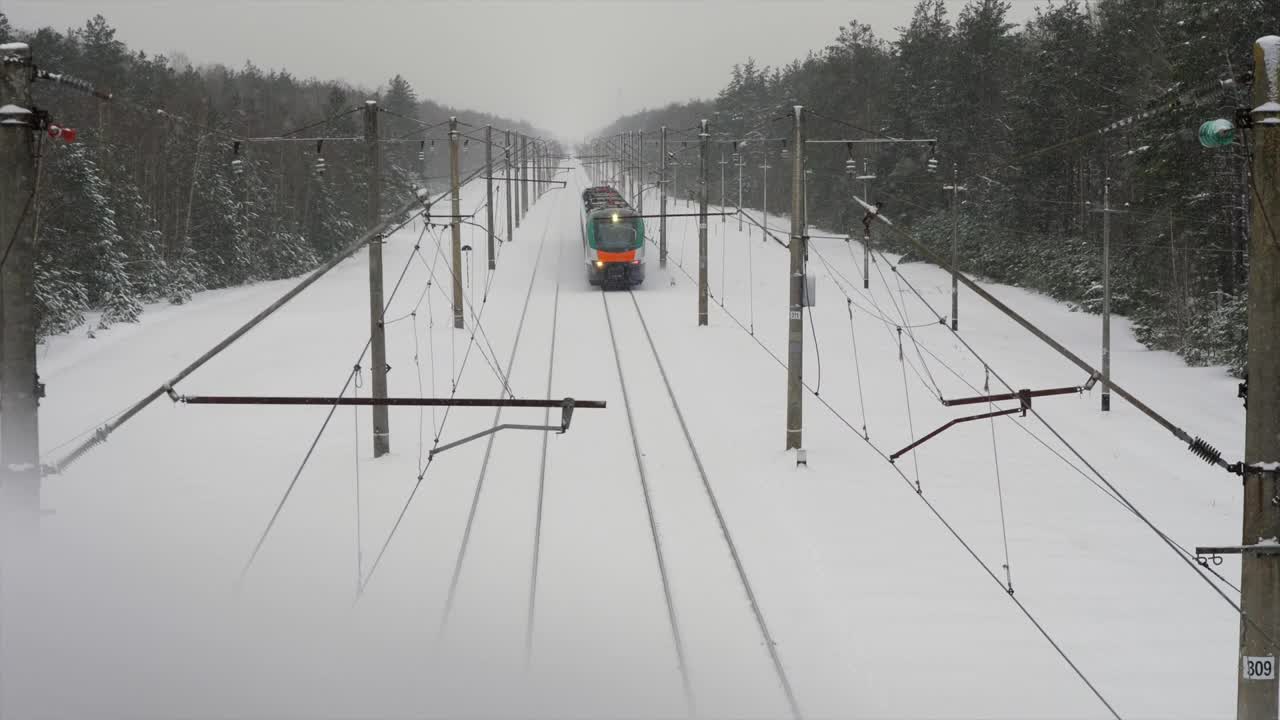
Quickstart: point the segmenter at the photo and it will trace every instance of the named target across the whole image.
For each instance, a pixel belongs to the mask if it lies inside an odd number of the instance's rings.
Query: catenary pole
[[[767,201],[768,195],[768,171],[772,166],[768,164],[767,152],[763,157],[763,161],[760,167],[762,171],[762,210],[763,214],[762,233],[762,242],[768,242],[768,227],[769,213]]]
[[[792,202],[790,244],[790,269],[789,325],[786,450],[802,448],[803,354],[803,332],[804,250],[806,229],[804,225],[804,160],[805,152],[803,107],[797,104],[794,108],[793,127]]]
[[[530,207],[530,173],[529,138],[521,135],[521,174],[523,191],[522,192],[521,214],[522,218],[526,218]]]
[[[743,170],[745,162],[744,156],[739,154],[737,164],[738,175],[737,179],[738,191],[738,195],[737,206],[739,210],[738,215],[738,231],[741,232],[743,228],[743,218],[741,210],[743,201]]]
[[[384,305],[382,252],[384,238],[377,234],[368,242],[371,342],[370,372],[372,380],[372,397],[387,398],[387,374],[385,330],[382,320]],[[379,132],[379,110],[376,101],[367,101],[365,107],[365,136],[367,151],[368,193],[367,202],[367,227],[378,227],[381,220],[382,156]],[[373,406],[372,411],[373,450],[375,459],[389,453],[389,419],[387,406]]]
[[[958,173],[958,165],[953,164],[953,181],[951,185],[944,186],[944,190],[951,190],[952,196],[951,218],[952,222],[951,267],[952,300],[951,319],[951,327],[953,331],[958,330],[959,242],[958,232],[959,192],[966,189],[959,184]]]
[[[708,213],[709,130],[708,121],[704,119],[701,123],[700,144],[699,215],[699,267],[698,326],[704,326],[708,324]]]
[[[1261,37],[1254,45],[1252,176],[1248,304],[1247,394],[1242,545],[1249,546],[1280,536],[1280,507],[1276,503],[1280,445],[1280,108],[1275,107],[1280,85],[1280,36]],[[1275,648],[1266,638],[1280,638],[1280,554],[1242,554],[1241,609],[1238,678],[1238,720],[1275,720],[1280,715]]]
[[[34,217],[36,198],[36,131],[31,99],[31,62],[29,46],[13,42],[0,48],[0,57],[9,60],[0,65],[0,106],[13,106],[14,110],[0,127],[0,252],[5,254],[0,275],[0,359],[0,498],[5,512],[0,520],[6,530],[0,544],[7,547],[31,547],[38,531],[41,503],[41,471],[39,457],[37,355],[36,351]]]
[[[1103,292],[1102,319],[1102,368],[1101,410],[1105,412],[1110,410],[1111,322],[1110,311],[1111,288],[1110,283],[1110,242],[1111,210],[1109,202],[1109,191],[1110,179],[1106,178],[1104,189],[1104,218],[1102,270]]]
[[[660,134],[659,210],[659,267],[665,269],[667,264],[667,210],[668,187],[669,183],[668,170],[667,127],[662,125]]]
[[[491,271],[496,268],[495,249],[494,214],[493,199],[494,195],[493,180],[493,165],[492,148],[493,130],[492,125],[487,125],[485,136],[486,186],[487,243],[488,267]]]
[[[457,117],[451,117],[449,128],[451,187],[451,203],[452,217],[450,222],[452,247],[451,251],[452,265],[451,269],[453,290],[453,309],[454,327],[461,330],[464,326],[463,300],[461,222],[460,181],[459,133]]]
[[[512,148],[512,132],[508,129],[505,133],[504,159],[505,167],[505,185],[506,225],[507,231],[506,238],[509,243],[515,239],[514,230],[512,201],[513,181]]]
[[[637,203],[637,208],[640,214],[644,214],[645,173],[644,154],[644,130],[638,131],[638,150],[637,161],[640,186]]]
[[[726,206],[726,167],[728,163],[722,150],[720,156],[719,164],[720,166],[720,203],[721,213]],[[721,214],[722,225],[727,222],[726,216]]]

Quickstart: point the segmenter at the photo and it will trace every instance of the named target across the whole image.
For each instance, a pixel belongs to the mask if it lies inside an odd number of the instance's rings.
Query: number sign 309
[[[1275,679],[1276,665],[1274,657],[1267,656],[1265,657],[1242,657],[1243,665],[1242,671],[1244,680],[1271,680]]]

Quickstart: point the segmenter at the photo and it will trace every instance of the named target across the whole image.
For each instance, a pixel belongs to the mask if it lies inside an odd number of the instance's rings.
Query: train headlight
[[[602,269],[603,268],[605,263],[602,261],[597,260],[595,264],[598,269]]]
[[[612,216],[612,222],[614,223],[618,223],[619,221],[619,216],[617,213],[613,213]]]

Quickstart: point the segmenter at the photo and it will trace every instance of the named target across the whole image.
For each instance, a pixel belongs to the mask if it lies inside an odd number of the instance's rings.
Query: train
[[[645,231],[642,217],[615,188],[608,186],[588,187],[582,194],[583,208],[581,217],[583,250],[589,284],[605,288],[631,288],[641,284],[645,276]]]

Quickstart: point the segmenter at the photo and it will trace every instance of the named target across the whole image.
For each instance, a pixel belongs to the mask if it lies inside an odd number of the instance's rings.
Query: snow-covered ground
[[[406,228],[384,247],[388,283],[405,273],[387,314],[391,395],[497,396],[501,369],[516,397],[553,397],[607,400],[608,410],[579,410],[565,436],[513,430],[442,453],[428,469],[363,596],[355,601],[359,573],[368,574],[411,491],[437,432],[443,443],[493,425],[494,410],[391,409],[392,455],[372,460],[368,408],[338,410],[238,593],[238,576],[327,413],[327,408],[216,407],[155,404],[63,475],[46,481],[40,580],[24,590],[26,613],[5,613],[5,705],[13,716],[74,717],[682,717],[688,712],[602,298],[584,279],[577,216],[583,174],[571,173],[570,187],[543,195],[487,276],[481,230],[464,230],[475,251],[466,331],[451,329],[446,232]],[[608,297],[697,715],[734,718],[787,716],[782,690],[639,322],[647,323],[801,710],[810,718],[1073,718],[1111,715],[1018,606],[1023,605],[1123,718],[1213,718],[1233,715],[1237,616],[1155,534],[1095,484],[1086,468],[1033,417],[959,424],[891,466],[881,455],[984,405],[944,408],[936,398],[980,394],[985,369],[881,259],[861,289],[861,246],[827,238],[812,240],[818,303],[806,317],[805,379],[820,394],[805,396],[806,469],[785,451],[785,369],[787,309],[788,251],[733,219],[710,222],[711,325],[696,327],[696,218],[670,221],[672,264],[663,272],[651,247],[647,283],[634,294]],[[202,294],[183,307],[149,307],[140,324],[54,338],[41,351],[43,445],[47,454],[157,385],[285,290],[288,280]],[[1193,458],[1176,440],[1117,397],[1105,415],[1093,394],[1036,399],[1034,407],[1166,534],[1185,547],[1238,540],[1239,481]],[[368,338],[367,264],[355,256],[177,388],[180,394],[336,394]],[[1174,355],[1144,350],[1118,320],[1112,362],[1118,382],[1237,460],[1245,416],[1222,369],[1187,368]],[[1083,373],[971,294],[961,291],[961,335],[1016,389],[1081,385]],[[1084,357],[1098,356],[1099,320],[1018,288],[988,288]],[[950,277],[929,265],[906,264],[898,272],[946,315]],[[547,450],[535,611],[527,624],[543,440]],[[541,423],[543,411],[506,410],[502,422]],[[477,495],[464,563],[457,557]],[[1217,569],[1234,582],[1239,570],[1230,560]],[[484,329],[471,344],[474,310]]]

